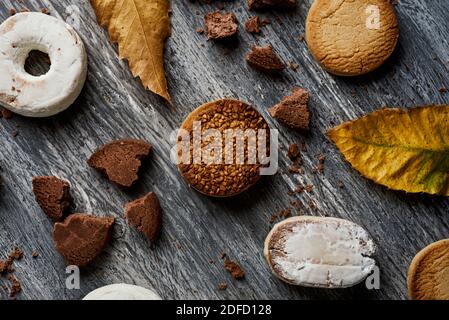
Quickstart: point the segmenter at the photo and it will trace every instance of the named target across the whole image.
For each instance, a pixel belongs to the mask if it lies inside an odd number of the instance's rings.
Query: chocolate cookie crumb
[[[55,221],[59,221],[63,216],[65,211],[70,205],[71,198],[70,195],[70,187],[69,183],[54,176],[42,176],[38,177],[33,177],[32,182],[33,193],[37,202],[47,216]]]
[[[21,260],[23,257],[23,252],[20,248],[16,247],[10,254],[9,257],[14,260]]]
[[[310,184],[306,185],[305,188],[306,192],[311,193],[313,192],[313,188],[314,186]]]
[[[208,39],[215,40],[223,39],[228,38],[235,35],[238,31],[238,25],[236,16],[232,13],[221,13],[219,10],[214,12],[208,13],[205,17],[205,24],[208,35]]]
[[[9,119],[13,116],[13,112],[8,109],[4,108],[2,109],[1,110],[1,117],[5,119]]]
[[[23,252],[20,248],[16,247],[9,254],[6,260],[0,260],[0,275],[6,273],[8,277],[6,278],[10,281],[11,286],[9,290],[9,294],[10,298],[15,299],[17,295],[21,290],[21,286],[19,281],[13,275],[14,271],[14,261],[22,260],[23,256]],[[1,286],[8,292],[8,288],[5,284]]]
[[[151,192],[145,196],[141,198],[131,202],[127,203],[125,207],[125,215],[132,226],[136,228],[141,232],[154,243],[158,238],[161,230],[162,222],[162,212],[159,201],[155,193]]]
[[[39,253],[38,252],[34,250],[33,252],[32,250],[32,256],[33,258],[37,258],[39,255]]]
[[[8,276],[8,280],[10,281],[11,285],[9,294],[10,298],[15,299],[18,293],[20,293],[22,289],[21,286],[20,282],[18,280],[14,275],[10,274]]]
[[[92,215],[76,213],[78,214],[73,214],[66,218],[64,222],[55,224],[53,234],[56,249],[66,260],[67,264],[82,267],[87,265],[101,253],[109,242],[112,229],[115,219],[111,217],[99,217]]]
[[[22,259],[23,257],[23,251],[19,248],[15,247],[9,254],[6,260],[0,260],[0,274],[5,273],[10,273],[14,272],[14,268],[13,267],[14,261],[18,261]]]
[[[289,145],[288,151],[287,155],[290,160],[294,162],[296,162],[300,156],[301,155],[300,150],[297,144],[293,143]]]
[[[299,64],[293,61],[292,60],[289,64],[289,68],[294,71],[295,71],[299,68]]]
[[[16,14],[17,12],[14,8],[10,8],[12,9],[9,9],[9,13],[11,17],[12,16]]]
[[[309,93],[305,90],[300,88],[294,88],[292,95],[284,97],[282,101],[273,107],[269,108],[269,112],[272,117],[292,128],[302,130],[308,130],[310,123],[310,114],[308,106],[309,97]]]
[[[92,155],[88,161],[88,165],[105,174],[109,180],[123,187],[131,187],[138,179],[138,171],[141,165],[141,161],[150,154],[152,149],[151,145],[144,141],[132,139],[114,141],[105,145],[100,148]]]
[[[42,8],[41,11],[41,13],[49,15],[50,13],[49,9],[47,8]]]
[[[269,222],[272,224],[278,219],[283,219],[287,218],[291,216],[291,209],[284,209],[286,210],[282,210],[277,213],[272,215]]]
[[[227,289],[228,285],[226,283],[222,282],[220,284],[219,282],[218,289],[222,291],[223,291]]]
[[[246,31],[250,33],[257,34],[261,32],[260,26],[261,28],[261,22],[259,17],[257,16],[255,16],[246,21],[245,26]]]
[[[303,174],[304,172],[304,171],[299,165],[295,164],[292,165],[288,167],[288,172],[292,174]]]
[[[321,153],[318,157],[318,165],[312,169],[313,173],[317,173],[322,174],[324,173],[324,165],[326,157],[322,154]]]
[[[300,185],[296,186],[296,187],[294,191],[296,193],[300,193],[304,192],[305,188],[303,186]]]
[[[269,45],[265,47],[256,46],[252,47],[251,51],[247,54],[246,59],[247,63],[251,66],[261,71],[270,73],[279,72],[286,68],[284,64],[273,50],[273,46]]]
[[[343,189],[345,186],[343,182],[342,181],[338,181],[338,187],[341,189]]]
[[[443,94],[448,92],[448,89],[444,86],[442,86],[439,90],[440,93]]]
[[[247,2],[250,10],[256,10],[270,8],[274,7],[287,8],[292,8],[296,6],[296,0],[248,0]]]
[[[243,279],[245,277],[245,273],[243,269],[240,266],[240,265],[233,261],[232,261],[228,258],[226,258],[224,264],[225,269],[231,274],[233,278],[239,280],[239,279]]]

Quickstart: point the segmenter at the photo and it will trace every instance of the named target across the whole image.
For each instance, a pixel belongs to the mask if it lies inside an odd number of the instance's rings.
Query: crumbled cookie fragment
[[[14,261],[20,261],[23,257],[23,252],[20,248],[16,247],[9,253],[8,257],[4,260],[0,260],[0,276],[3,274],[7,274],[7,278],[10,283],[10,289],[5,285],[1,285],[7,292],[9,289],[9,294],[10,298],[15,299],[17,294],[21,291],[21,286],[19,281],[13,275],[14,271]]]
[[[55,224],[53,234],[55,245],[57,250],[66,260],[67,264],[82,267],[87,265],[101,253],[109,242],[112,230],[115,219],[111,217],[99,217],[91,215],[78,213],[73,214],[66,218],[64,222],[59,222]]]
[[[310,122],[310,112],[308,106],[309,97],[309,93],[305,90],[300,88],[294,88],[292,95],[284,97],[282,101],[269,109],[269,112],[272,117],[292,128],[302,130],[308,130]]]
[[[439,90],[440,93],[443,94],[448,92],[448,89],[444,86],[442,86]]]
[[[284,219],[290,217],[292,213],[292,210],[290,209],[283,209],[285,210],[281,210],[277,213],[272,215],[269,222],[272,224],[278,219]]]
[[[142,160],[148,156],[152,150],[152,146],[145,141],[132,139],[125,139],[111,142],[101,147],[92,155],[88,161],[88,165],[105,174],[109,180],[123,187],[131,187],[138,179],[138,173]]]
[[[299,147],[296,143],[293,143],[289,145],[288,151],[287,155],[290,160],[294,162],[300,157],[301,153]]]
[[[228,285],[226,283],[222,282],[220,284],[219,282],[218,289],[221,291],[223,291],[227,289]]]
[[[39,253],[35,250],[33,251],[32,252],[32,256],[33,258],[37,258],[39,255]]]
[[[247,2],[250,10],[255,10],[271,8],[275,7],[286,8],[292,8],[296,6],[296,0],[248,0]]]
[[[9,12],[10,16],[12,16],[16,14],[17,13],[16,9],[12,8],[8,10],[10,11]]]
[[[314,186],[310,184],[309,184],[305,186],[305,191],[309,193],[312,193],[313,191]]]
[[[228,38],[235,35],[238,31],[238,22],[236,16],[232,12],[226,13],[221,13],[220,11],[216,11],[210,13],[205,16],[205,24],[208,36],[208,39],[214,40],[218,40]]]
[[[314,173],[318,173],[323,174],[324,172],[324,165],[326,157],[325,155],[321,154],[318,157],[318,164],[313,170]]]
[[[135,227],[154,243],[158,238],[161,230],[162,224],[162,212],[159,201],[155,193],[151,192],[145,196],[141,198],[131,202],[127,203],[125,207],[125,215],[132,226]]]
[[[250,33],[256,34],[261,32],[261,21],[259,17],[257,16],[255,16],[246,21],[245,26],[246,31]]]
[[[9,298],[15,299],[18,293],[20,293],[22,289],[21,285],[19,281],[14,275],[10,274],[8,276],[8,280],[9,280],[11,284],[9,296],[11,297]]]
[[[298,164],[294,164],[288,167],[288,172],[292,174],[303,174],[304,172],[303,168],[301,168]]]
[[[2,110],[1,108],[1,113],[0,117],[4,118],[5,119],[9,119],[13,116],[13,112],[8,109],[4,108]]]
[[[243,279],[245,277],[245,273],[241,266],[235,262],[230,260],[229,258],[225,258],[224,266],[227,271],[231,274],[233,278],[239,280],[239,279]]]
[[[33,192],[36,200],[39,205],[48,217],[55,221],[59,221],[63,217],[64,213],[69,206],[71,201],[70,192],[70,187],[69,183],[54,176],[40,176],[38,177],[34,177],[32,181]]]
[[[289,64],[289,68],[294,71],[297,71],[299,67],[299,64],[293,61],[292,60]]]
[[[264,47],[256,46],[252,47],[251,51],[247,54],[246,59],[247,63],[251,66],[261,71],[271,73],[279,72],[285,69],[285,65],[284,64],[274,51],[272,46],[270,45]]]

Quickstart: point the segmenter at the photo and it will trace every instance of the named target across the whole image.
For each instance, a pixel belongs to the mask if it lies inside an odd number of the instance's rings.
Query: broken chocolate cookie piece
[[[294,88],[292,95],[283,98],[283,99],[280,103],[269,109],[269,112],[272,117],[292,128],[302,130],[308,130],[310,121],[310,114],[308,106],[309,97],[309,93],[305,90],[300,88]]]
[[[216,11],[210,13],[205,16],[205,24],[208,36],[208,39],[214,40],[218,40],[228,38],[235,35],[238,31],[238,24],[236,16],[232,13],[221,13],[220,11]]]
[[[134,182],[138,180],[138,171],[141,165],[141,161],[150,154],[152,148],[151,145],[146,142],[141,140],[128,139],[114,141],[105,145],[100,148],[92,155],[88,161],[88,165],[105,174],[109,180],[123,187],[131,187]]]
[[[296,6],[296,0],[248,0],[247,2],[250,10],[257,10],[271,8],[275,7],[284,8],[292,8]]]
[[[273,50],[273,46],[269,45],[265,47],[254,46],[251,50],[246,57],[248,64],[257,69],[264,72],[273,73],[282,71],[285,67],[284,63],[280,59]]]
[[[70,205],[71,198],[70,195],[70,187],[69,183],[54,176],[40,176],[36,177],[33,177],[32,182],[33,193],[37,202],[47,216],[55,221],[59,221],[63,216],[65,211]]]
[[[110,217],[98,217],[93,215],[77,213],[79,214],[73,214],[66,218],[64,222],[55,224],[53,234],[55,245],[57,250],[64,258],[69,265],[75,265],[79,267],[85,266],[97,257],[104,249],[109,242],[112,229],[115,219]]]
[[[245,277],[245,273],[241,266],[235,262],[230,260],[229,258],[225,258],[224,265],[225,269],[231,274],[233,278],[239,280],[239,279],[243,279]]]
[[[151,192],[145,196],[141,198],[131,202],[127,203],[125,207],[125,214],[130,224],[135,227],[153,242],[155,242],[158,238],[161,230],[162,222],[162,212],[159,201],[155,193]]]

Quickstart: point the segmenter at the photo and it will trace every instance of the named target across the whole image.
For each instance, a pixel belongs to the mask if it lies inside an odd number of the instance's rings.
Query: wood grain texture
[[[16,264],[16,275],[24,284],[20,299],[78,299],[99,286],[120,282],[152,287],[165,299],[356,299],[407,298],[406,277],[408,265],[417,252],[431,242],[449,237],[449,203],[446,198],[408,195],[388,190],[361,177],[350,167],[325,136],[326,130],[334,125],[360,116],[386,105],[408,107],[438,103],[449,104],[449,94],[442,94],[437,90],[444,85],[449,87],[449,29],[449,3],[445,0],[426,1],[402,0],[397,7],[401,35],[398,47],[392,58],[379,70],[366,76],[348,79],[331,76],[314,62],[304,42],[299,41],[312,0],[300,1],[296,10],[259,14],[271,20],[259,39],[244,31],[243,24],[252,13],[247,10],[244,0],[223,2],[225,9],[234,11],[240,23],[240,34],[234,44],[222,44],[206,41],[206,36],[195,33],[195,29],[202,26],[202,15],[218,7],[217,3],[209,5],[196,2],[172,1],[172,35],[167,43],[166,65],[169,87],[176,109],[172,111],[161,99],[143,88],[139,80],[132,77],[126,62],[118,60],[116,47],[110,43],[106,31],[97,24],[88,0],[20,1],[3,0],[0,4],[0,17],[2,21],[8,17],[10,8],[26,7],[32,10],[48,7],[52,15],[70,21],[82,19],[76,29],[85,42],[89,58],[89,74],[84,90],[75,104],[64,113],[49,119],[31,119],[15,116],[11,120],[0,119],[0,160],[2,183],[0,194],[0,255],[6,254],[15,244],[25,249],[26,259]],[[271,127],[280,129],[280,170],[277,175],[265,178],[254,188],[231,201],[207,198],[190,189],[181,178],[169,156],[172,145],[169,136],[195,107],[205,102],[224,97],[239,98],[255,105],[265,116]],[[378,244],[377,260],[381,273],[381,289],[369,291],[363,285],[343,290],[325,290],[298,288],[284,284],[271,275],[262,255],[263,241],[270,228],[269,220],[272,214],[289,207],[292,200],[300,202],[302,208],[294,214],[329,216],[349,219],[365,227]],[[117,223],[111,245],[92,265],[82,270],[81,290],[65,290],[65,264],[54,248],[51,235],[52,225],[37,205],[31,191],[32,176],[53,174],[71,181],[75,212],[89,212],[117,217]],[[111,140],[124,137],[143,138],[155,146],[155,154],[142,172],[142,180],[132,191],[124,193],[87,166],[86,160],[97,147]],[[143,236],[128,226],[123,216],[123,204],[152,190],[159,195],[164,212],[163,236],[153,251]],[[267,109],[290,91],[294,85],[308,89],[312,96],[310,105],[313,113],[311,134],[304,136],[282,127],[268,116]],[[294,61],[300,65],[298,71],[287,70],[279,77],[266,76],[248,67],[244,61],[244,55],[254,43],[272,44],[285,62]],[[307,149],[304,158],[305,175],[295,176],[286,173],[288,162],[285,152],[291,142],[306,143]],[[246,281],[233,281],[222,265],[220,253],[225,251],[247,271]],[[315,185],[313,192],[290,197],[286,194],[299,183]],[[320,152],[327,156],[324,175],[311,173]],[[217,290],[218,282],[228,282],[227,291]],[[36,260],[30,257],[34,248],[41,254]],[[20,134],[14,138],[10,134],[16,127]],[[340,190],[338,182],[343,180],[345,187]],[[7,299],[6,294],[0,290],[0,298]]]

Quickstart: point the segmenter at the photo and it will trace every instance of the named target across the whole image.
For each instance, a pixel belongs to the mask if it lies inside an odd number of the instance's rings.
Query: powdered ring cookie
[[[315,0],[309,12],[306,24],[306,38],[310,51],[323,68],[334,74],[344,76],[355,76],[364,74],[374,70],[384,63],[393,52],[398,40],[399,32],[397,20],[394,8],[387,0]]]
[[[162,300],[160,296],[156,293],[151,290],[141,287],[133,285],[125,284],[114,284],[112,285],[108,285],[97,289],[91,292],[82,299],[85,300]]]
[[[425,248],[414,257],[409,269],[407,282],[409,295],[410,299],[417,300],[449,300],[449,239],[445,239],[434,243]]]
[[[261,161],[261,155],[269,155],[269,130],[268,125],[262,116],[251,106],[240,101],[228,99],[223,99],[202,105],[195,110],[186,118],[179,131],[177,145],[178,149],[177,158],[179,170],[189,185],[205,195],[220,197],[227,197],[236,195],[246,190],[252,186],[260,179],[260,168],[268,162]]]
[[[0,99],[9,110],[22,115],[32,117],[48,117],[64,111],[73,103],[80,93],[85,82],[87,71],[87,57],[83,42],[72,27],[60,20],[42,13],[28,12],[16,14],[0,25]],[[25,62],[31,50],[37,50],[48,54],[51,61],[50,69],[46,74],[39,76],[34,76],[26,72],[24,68]]]
[[[282,280],[290,284],[308,287],[329,288],[342,288],[354,286],[362,281],[370,274],[375,266],[375,261],[371,257],[375,251],[375,245],[368,233],[361,226],[349,221],[335,218],[300,216],[284,220],[273,227],[265,242],[264,254],[273,273]]]

